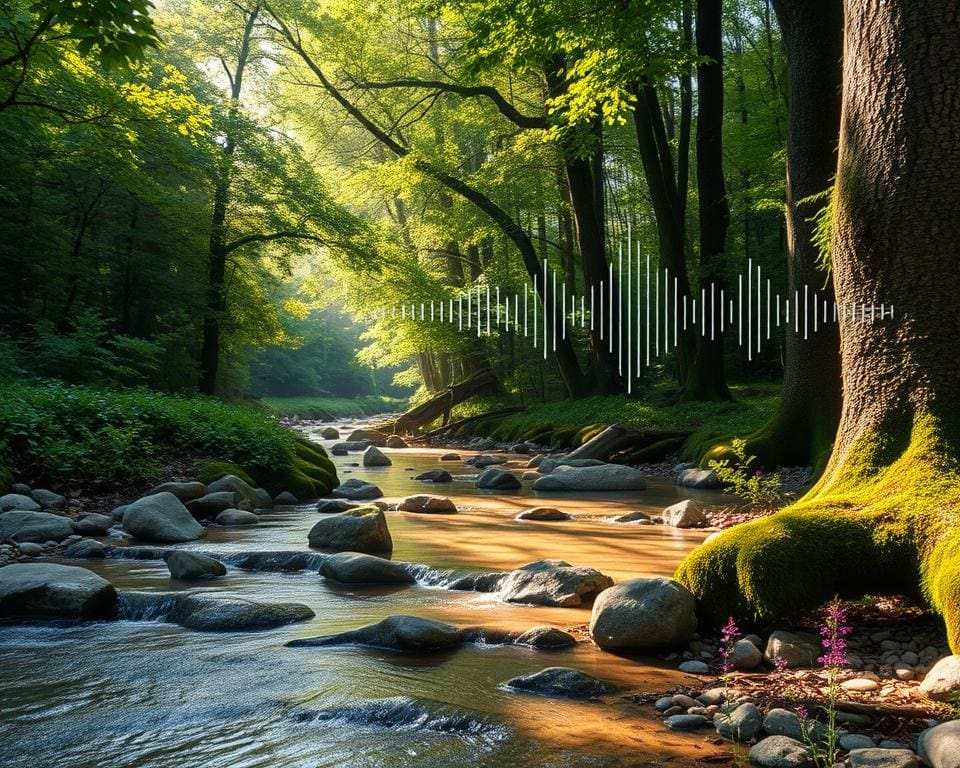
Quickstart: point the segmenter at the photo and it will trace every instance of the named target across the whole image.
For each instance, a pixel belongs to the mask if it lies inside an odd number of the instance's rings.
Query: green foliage
[[[108,2],[97,0],[47,0],[34,4],[30,9],[41,17],[50,16],[54,26],[62,27],[67,37],[76,41],[78,50],[83,56],[96,52],[102,65],[108,68],[131,65],[141,60],[146,50],[159,44],[159,39],[150,15],[153,5],[149,0],[112,0]]]
[[[239,465],[223,461],[208,461],[199,465],[197,469],[197,479],[204,484],[208,485],[221,478],[230,475],[237,477],[252,486],[256,486],[256,483],[250,475]]]
[[[824,275],[825,281],[829,281],[832,267],[831,260],[832,227],[834,208],[834,187],[832,186],[822,192],[809,196],[798,201],[798,205],[818,206],[815,213],[808,220],[814,224],[813,235],[813,241],[818,251],[818,268]]]
[[[364,396],[356,398],[314,397],[272,397],[264,398],[264,402],[280,416],[294,416],[305,419],[330,421],[343,418],[357,418],[395,412],[403,411],[408,403],[405,399],[374,396]]]
[[[757,456],[747,456],[746,440],[734,439],[731,445],[733,459],[713,460],[709,461],[709,467],[715,471],[721,482],[725,484],[725,491],[736,495],[746,500],[751,507],[768,513],[782,504],[781,482],[780,473],[764,471],[752,466]]]

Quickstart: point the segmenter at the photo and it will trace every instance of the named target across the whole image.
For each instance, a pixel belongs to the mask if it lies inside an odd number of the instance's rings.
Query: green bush
[[[364,396],[356,398],[318,397],[276,397],[264,398],[263,402],[280,416],[294,416],[305,419],[330,421],[343,418],[360,418],[405,410],[408,404],[406,399],[376,396]]]

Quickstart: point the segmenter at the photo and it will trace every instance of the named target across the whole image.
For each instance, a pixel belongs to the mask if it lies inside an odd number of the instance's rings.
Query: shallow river
[[[73,563],[93,568],[122,589],[169,591],[183,589],[310,605],[317,614],[313,620],[269,631],[225,634],[193,632],[173,624],[125,621],[64,626],[0,626],[0,764],[6,768],[104,768],[379,767],[464,765],[498,767],[691,765],[718,750],[702,737],[669,733],[649,712],[615,694],[593,702],[560,701],[504,690],[506,679],[555,665],[576,667],[628,690],[660,691],[685,681],[673,664],[604,654],[585,642],[571,650],[547,652],[508,646],[472,646],[422,659],[357,648],[285,648],[286,641],[354,628],[394,614],[412,614],[464,625],[523,629],[545,624],[567,628],[587,623],[590,610],[506,605],[487,595],[420,585],[401,588],[351,588],[334,585],[313,572],[278,573],[229,570],[227,577],[203,584],[174,582],[161,561],[110,559]],[[386,450],[394,466],[371,469],[353,466],[360,454],[334,458],[341,478],[360,477],[380,484],[388,501],[417,492],[449,495],[462,510],[456,516],[388,512],[396,559],[424,563],[436,571],[507,570],[540,558],[558,558],[599,569],[618,580],[640,575],[670,575],[679,561],[706,534],[663,527],[614,524],[608,518],[636,508],[653,513],[681,498],[717,499],[715,493],[683,491],[654,478],[644,492],[551,495],[540,499],[527,487],[513,495],[488,495],[466,480],[437,486],[412,481],[414,473],[438,466],[439,449]],[[254,550],[304,550],[308,529],[319,519],[312,507],[265,513],[258,527],[210,530],[205,538],[182,546],[224,554]],[[515,513],[540,503],[576,514],[574,521],[516,522]],[[472,467],[443,463],[452,473],[476,474]]]

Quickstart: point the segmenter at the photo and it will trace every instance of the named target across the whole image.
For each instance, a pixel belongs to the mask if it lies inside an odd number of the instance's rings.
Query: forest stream
[[[92,739],[98,768],[337,766],[604,766],[687,765],[717,750],[700,736],[671,733],[651,712],[625,698],[625,692],[662,692],[685,682],[685,675],[663,659],[627,658],[600,651],[587,640],[571,650],[541,651],[514,646],[471,645],[440,655],[412,657],[356,647],[286,648],[288,640],[344,631],[400,613],[428,617],[459,625],[523,630],[543,624],[569,629],[589,622],[589,608],[553,608],[506,604],[489,594],[452,591],[441,586],[450,574],[483,570],[509,570],[538,559],[556,558],[599,569],[617,581],[636,576],[670,576],[681,559],[706,536],[705,532],[612,523],[612,516],[639,509],[653,514],[682,497],[716,502],[719,493],[678,488],[652,477],[646,491],[538,496],[528,488],[504,496],[481,491],[465,478],[438,487],[412,480],[416,473],[437,467],[441,449],[384,450],[394,460],[390,468],[358,468],[359,453],[334,458],[341,481],[356,476],[379,484],[388,502],[417,492],[448,495],[461,511],[453,516],[388,512],[395,559],[429,565],[413,587],[341,587],[309,570],[291,573],[229,569],[228,577],[203,584],[201,592],[308,604],[317,614],[311,621],[262,632],[204,633],[157,621],[8,626],[0,634],[0,688],[2,695],[0,754],[6,767],[90,767]],[[180,547],[216,553],[229,565],[231,553],[306,549],[307,531],[318,519],[314,504],[266,513],[259,525],[247,528],[209,528],[206,538]],[[575,667],[621,687],[617,693],[586,701],[557,700],[505,689],[505,680],[555,665]],[[116,558],[77,562],[102,574],[120,590],[197,590],[196,583],[172,581],[164,561]],[[516,521],[516,513],[544,502],[576,516],[561,522]],[[477,474],[475,468],[452,461],[443,465],[456,476]]]

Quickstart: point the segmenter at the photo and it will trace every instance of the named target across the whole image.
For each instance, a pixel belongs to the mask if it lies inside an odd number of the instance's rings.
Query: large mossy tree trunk
[[[820,264],[820,251],[814,240],[814,217],[822,201],[808,201],[831,186],[836,169],[837,132],[840,122],[843,36],[843,0],[828,0],[816,4],[787,0],[775,0],[774,6],[780,26],[787,65],[787,97],[788,111],[786,201],[788,296],[803,295],[805,285],[831,306],[834,300],[833,284]],[[748,453],[756,456],[759,465],[768,467],[813,465],[821,469],[829,454],[840,416],[840,366],[838,325],[830,321],[807,339],[789,326],[786,331],[783,390],[777,412],[767,424],[746,438]],[[707,460],[721,458],[730,450],[722,444],[706,455]]]
[[[778,618],[806,609],[831,596],[895,591],[920,593],[944,617],[952,650],[960,652],[960,359],[956,352],[956,335],[960,325],[960,216],[960,18],[955,5],[934,0],[846,0],[843,102],[834,213],[832,259],[836,293],[841,306],[840,323],[843,407],[832,454],[821,480],[799,503],[770,517],[733,528],[690,554],[677,575],[700,599],[705,613],[718,620],[730,614]],[[879,320],[879,305],[887,306],[887,318]]]

